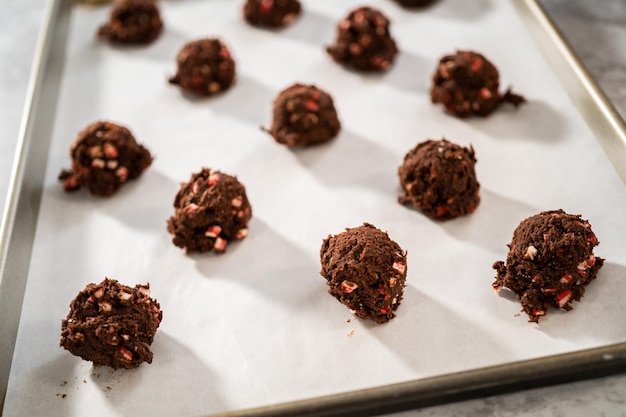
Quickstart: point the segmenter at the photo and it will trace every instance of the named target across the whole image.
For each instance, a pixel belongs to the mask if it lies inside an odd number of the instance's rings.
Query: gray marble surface
[[[623,117],[626,117],[626,0],[540,0],[596,80]],[[523,416],[585,417],[592,416],[626,416],[626,373],[621,375],[492,397],[394,414],[393,417],[462,416]],[[8,190],[12,163],[28,86],[29,77],[37,38],[41,24],[45,0],[0,0],[0,207],[4,212],[5,198]]]

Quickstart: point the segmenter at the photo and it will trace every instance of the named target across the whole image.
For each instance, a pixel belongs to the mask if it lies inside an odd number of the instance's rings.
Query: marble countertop
[[[540,0],[550,15],[621,115],[626,119],[626,22],[626,0],[603,0],[599,2],[587,0]],[[459,416],[503,417],[514,416],[566,416],[570,417],[597,416],[626,416],[626,369],[623,375],[608,377],[468,401],[393,414],[394,417]],[[45,0],[0,0],[0,97],[0,208],[3,213],[8,190],[12,165],[37,37],[39,32]]]

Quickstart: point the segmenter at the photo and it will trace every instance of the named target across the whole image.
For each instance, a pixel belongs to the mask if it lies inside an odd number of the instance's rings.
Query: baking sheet
[[[626,289],[619,279],[626,267],[622,241],[626,222],[614,216],[626,203],[625,188],[550,68],[536,49],[510,2],[445,1],[423,13],[408,13],[387,1],[369,2],[393,19],[392,31],[402,52],[391,72],[381,76],[362,76],[333,65],[322,49],[334,37],[334,24],[359,2],[305,2],[306,14],[292,27],[276,33],[246,27],[232,1],[161,2],[167,31],[149,48],[114,48],[93,40],[94,29],[106,19],[107,9],[76,6],[72,11],[69,38],[37,228],[4,415],[198,415],[275,403],[434,376],[625,341],[626,323],[618,309]],[[517,302],[493,294],[491,263],[504,257],[513,230],[522,218],[553,207],[588,217],[601,243],[595,254],[608,259],[597,281],[589,287],[583,301],[567,314],[553,311],[537,325],[528,323]],[[58,348],[60,321],[67,313],[69,301],[89,282],[98,282],[106,275],[128,284],[149,281],[165,315],[153,346],[155,361],[134,371],[98,369]],[[398,317],[382,327],[359,321],[325,292],[325,282],[319,275],[318,250],[324,236],[368,221],[385,230],[409,252],[409,278]],[[187,255],[172,245],[164,228],[178,184],[205,165],[237,175],[247,188],[254,210],[248,239],[230,246],[225,256]],[[400,192],[395,172],[405,152],[421,140],[442,137],[475,147],[483,201],[473,216],[437,224],[395,202]],[[126,124],[157,157],[151,169],[109,201],[84,194],[65,195],[55,177],[61,168],[69,166],[67,151],[77,132],[93,120],[104,118]],[[460,47],[480,51],[499,66],[505,87],[510,83],[530,101],[518,111],[504,108],[486,120],[456,120],[428,101],[429,78],[439,57]],[[271,101],[279,90],[296,81],[315,83],[333,94],[344,129],[336,141],[322,147],[292,151],[276,144],[258,128],[269,121]],[[238,84],[222,96],[205,100],[191,100],[166,83],[179,48],[189,39],[218,35],[230,46],[238,65]]]

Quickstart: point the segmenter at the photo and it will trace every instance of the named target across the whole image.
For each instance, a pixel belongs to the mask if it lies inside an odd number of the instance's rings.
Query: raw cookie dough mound
[[[70,311],[66,319],[62,321],[60,345],[73,354],[91,362],[96,366],[108,366],[114,368],[135,368],[144,362],[151,363],[153,356],[150,347],[162,318],[159,302],[150,298],[150,288],[149,284],[132,287],[126,286],[113,279],[105,278],[100,284],[88,284],[70,304]]]
[[[480,116],[484,117],[492,113],[497,107],[506,102],[510,103],[517,107],[526,101],[524,97],[513,93],[509,89],[502,95],[498,92],[499,86],[499,73],[496,67],[481,54],[470,51],[458,51],[454,54],[444,56],[440,61],[433,77],[433,85],[430,92],[432,103],[442,103],[448,112],[459,117]]]
[[[297,0],[247,0],[244,6],[243,12],[245,20],[254,26],[274,28],[280,28],[289,25],[297,18],[301,11],[301,3]]]
[[[177,56],[177,73],[168,81],[172,84],[178,85],[184,90],[202,96],[210,96],[226,90],[233,84],[235,76],[235,63],[228,48],[219,39],[207,38],[188,42],[180,51]]]
[[[585,287],[594,279],[605,260],[594,255],[593,250],[599,243],[588,221],[582,219],[580,215],[571,215],[560,209],[553,211],[545,211],[523,220],[514,231],[505,263],[501,261],[495,262],[493,266],[497,273],[493,287],[497,290],[505,287],[515,292],[521,302],[523,311],[529,316],[529,321],[536,322],[552,307],[561,308],[568,311],[572,309],[570,302],[580,300],[584,293]]]
[[[417,209],[422,211],[428,217],[439,220],[446,220],[474,212],[480,201],[480,187],[476,177],[475,168],[476,159],[473,148],[465,148],[445,140],[427,140],[420,143],[405,155],[403,164],[399,167],[398,172],[401,185],[405,194],[398,199],[401,204],[410,204]]]
[[[337,116],[332,97],[326,92],[312,85],[294,84],[281,92],[275,100],[273,110],[273,121],[271,127],[268,131],[278,143],[284,144],[289,147],[315,145],[329,141],[337,135],[341,126]]]
[[[424,7],[428,6],[436,1],[437,0],[394,0],[402,6],[406,8],[417,8]]]
[[[154,0],[116,0],[113,4],[108,22],[100,27],[98,31],[98,36],[103,38],[112,43],[125,44],[148,44],[155,40],[161,32],[163,25],[159,11]]]
[[[327,47],[327,51],[335,61],[347,67],[362,71],[380,72],[390,68],[398,51],[396,44],[389,31],[389,20],[378,10],[368,7],[362,7],[352,10],[347,17],[338,23],[337,35],[335,44]]]
[[[352,311],[360,318],[373,320],[378,323],[384,323],[395,317],[395,311],[401,303],[407,272],[406,252],[384,232],[365,222],[362,226],[346,230],[338,235],[332,235],[324,240],[320,250],[321,262],[321,274],[328,282],[328,292]]]
[[[152,164],[152,158],[150,152],[136,141],[131,132],[125,127],[106,121],[97,121],[85,128],[78,136],[72,145],[70,151],[72,162],[72,170],[62,170],[59,176],[66,191],[74,191],[82,187],[87,188],[92,194],[100,196],[111,196],[128,180],[137,178],[146,169]]]
[[[167,229],[173,236],[172,242],[178,247],[185,248],[187,253],[215,251],[223,254],[229,241],[244,239],[248,233],[247,224],[252,216],[252,210],[246,194],[245,188],[235,177],[216,171],[204,167],[200,172],[193,174],[188,183],[183,183],[174,200],[175,214],[168,220]]]

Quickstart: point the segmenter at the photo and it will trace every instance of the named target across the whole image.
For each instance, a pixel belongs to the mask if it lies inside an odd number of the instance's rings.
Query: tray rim
[[[72,0],[52,0],[47,2],[36,48],[13,164],[7,199],[0,227],[0,339],[0,416],[3,410],[26,285],[36,226],[50,140],[49,130],[54,118],[54,105],[58,92],[58,86],[63,64]],[[626,372],[626,342],[606,346],[458,372],[377,387],[248,409],[212,414],[216,417],[235,417],[252,415],[260,417],[283,416],[365,416],[389,413],[540,387],[622,373]],[[573,102],[623,181],[626,184],[626,124],[564,37],[538,0],[510,0],[548,62],[556,72]]]
[[[72,1],[60,0],[45,1],[41,26],[37,40],[13,162],[5,206],[0,227],[0,341],[0,415],[3,414],[6,393],[17,335],[38,215],[50,141],[50,136],[45,128],[51,126],[55,111],[55,105],[62,65],[65,53],[65,43],[69,22],[69,9]],[[36,140],[39,147],[33,146]]]
[[[599,143],[621,179],[626,185],[626,122],[592,76],[556,24],[550,17],[540,0],[511,0],[540,51],[558,76],[570,98]]]

